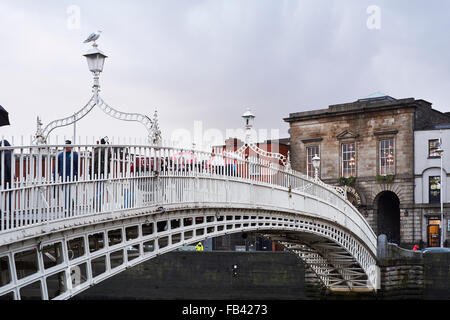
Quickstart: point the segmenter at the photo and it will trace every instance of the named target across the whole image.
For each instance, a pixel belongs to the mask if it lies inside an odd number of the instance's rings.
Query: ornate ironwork
[[[153,119],[145,115],[137,113],[129,113],[120,111],[107,104],[99,95],[99,76],[100,72],[93,72],[94,78],[93,91],[93,95],[85,106],[77,112],[70,116],[52,121],[42,129],[42,123],[40,118],[38,116],[37,124],[37,128],[35,136],[34,143],[39,144],[46,144],[49,134],[55,129],[73,124],[85,117],[96,105],[106,114],[116,119],[126,121],[133,121],[141,123],[146,128],[148,133],[147,140],[149,144],[158,146],[161,142],[161,132],[159,128],[156,110]],[[93,46],[97,47],[96,43],[94,42]]]
[[[156,109],[153,120],[148,117],[148,116],[137,113],[128,113],[119,111],[115,109],[109,105],[100,97],[98,107],[106,114],[116,119],[126,121],[133,121],[141,123],[147,130],[148,134],[147,139],[150,144],[155,145],[159,145],[161,140],[161,132],[158,125]]]
[[[281,162],[284,166],[290,166],[289,162],[287,157],[282,154],[273,152],[269,152],[262,149],[257,146],[257,144],[253,143],[244,143],[244,145],[239,148],[236,152],[236,153],[239,157],[243,158],[247,149],[248,148],[253,151],[258,155],[263,156],[269,158],[276,159]]]
[[[245,133],[245,141],[243,145],[239,149],[234,152],[238,157],[244,159],[246,150],[249,149],[256,153],[258,155],[267,158],[271,159],[278,160],[278,165],[280,161],[285,168],[286,169],[290,169],[290,165],[289,152],[287,157],[282,154],[274,152],[270,152],[258,147],[256,143],[251,142],[251,132],[253,125],[253,120],[255,117],[248,107],[247,110],[242,117],[244,118],[245,122],[245,127],[244,125]],[[273,166],[273,162],[270,162],[270,165]]]
[[[39,144],[46,144],[48,136],[50,132],[57,128],[67,126],[72,124],[78,121],[87,115],[93,108],[96,104],[96,97],[97,96],[93,95],[86,105],[76,113],[70,116],[60,119],[55,120],[51,122],[42,130],[42,123],[39,117],[38,120],[38,126],[37,131],[35,137],[35,142]]]

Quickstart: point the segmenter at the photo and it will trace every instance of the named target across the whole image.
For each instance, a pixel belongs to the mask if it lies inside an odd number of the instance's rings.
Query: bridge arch
[[[295,214],[291,212],[284,213],[268,210],[241,208],[196,208],[192,209],[171,210],[160,213],[154,213],[86,226],[72,228],[68,230],[26,240],[24,245],[11,247],[8,253],[0,253],[1,258],[6,258],[12,281],[8,288],[2,288],[6,295],[11,293],[17,298],[67,299],[131,267],[162,254],[175,250],[180,247],[207,239],[233,233],[246,232],[278,241],[304,261],[313,270],[324,285],[328,287],[368,287],[368,277],[348,248],[358,246],[352,235],[335,225],[324,220]],[[353,273],[348,275],[348,265],[354,267]],[[342,267],[347,263],[347,268]]]

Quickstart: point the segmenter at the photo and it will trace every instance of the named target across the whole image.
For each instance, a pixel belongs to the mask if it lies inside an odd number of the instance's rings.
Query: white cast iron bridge
[[[88,288],[126,269],[156,256],[205,239],[240,232],[248,232],[280,242],[299,257],[313,270],[324,286],[333,290],[373,290],[377,288],[376,237],[366,220],[347,199],[343,191],[274,163],[246,160],[229,153],[213,153],[143,145],[77,144],[68,152],[62,152],[67,145],[33,145],[16,147],[0,147],[2,164],[10,157],[11,163],[11,183],[0,187],[0,296],[11,298],[67,299]],[[66,172],[65,162],[70,163],[70,172]],[[2,178],[6,175],[2,167]]]
[[[161,147],[159,130],[156,115],[153,120],[144,115],[121,112],[109,106],[99,95],[99,77],[106,57],[94,43],[93,47],[86,55],[89,67],[94,75],[93,96],[83,108],[69,117],[51,122],[44,129],[39,118],[35,139],[28,145],[11,141],[12,146],[0,145],[0,299],[67,299],[116,274],[154,257],[203,240],[228,234],[246,232],[277,241],[294,253],[315,273],[324,286],[332,290],[377,290],[379,278],[376,260],[377,238],[370,226],[354,206],[348,201],[344,190],[323,183],[318,178],[312,179],[290,169],[285,157],[279,154],[265,151],[250,143],[249,134],[254,116],[249,112],[245,113],[247,137],[244,146],[235,152],[216,151],[211,153],[194,150]],[[77,141],[72,145],[50,144],[49,133],[59,127],[73,125],[95,107],[118,120],[137,121],[144,125],[149,134],[145,143],[100,144]],[[250,148],[257,157],[248,157]]]

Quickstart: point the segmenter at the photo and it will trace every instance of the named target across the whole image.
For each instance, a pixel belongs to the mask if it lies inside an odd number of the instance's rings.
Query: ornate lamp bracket
[[[127,113],[119,111],[113,108],[109,105],[100,97],[98,107],[106,114],[116,119],[126,121],[133,121],[141,123],[146,128],[148,133],[147,138],[147,142],[152,145],[160,146],[161,142],[161,132],[159,128],[158,120],[157,116],[157,112],[155,109],[153,120],[148,117],[148,116],[137,113]]]
[[[70,116],[50,122],[45,128],[42,128],[42,123],[40,118],[37,119],[37,127],[34,142],[36,144],[46,144],[49,134],[55,129],[73,124],[85,117],[95,106],[99,107],[104,113],[116,119],[126,121],[133,121],[140,122],[146,128],[148,133],[147,138],[147,143],[157,146],[160,146],[161,142],[161,132],[159,128],[158,120],[156,110],[152,119],[145,115],[137,113],[129,113],[118,111],[107,104],[99,95],[100,90],[99,77],[103,69],[103,65],[104,61],[107,56],[97,48],[97,45],[94,41],[93,48],[85,55],[88,60],[88,65],[93,75],[94,82],[92,87],[93,95],[85,106],[77,112]]]
[[[283,166],[287,169],[290,169],[290,164],[288,158],[282,154],[278,153],[270,152],[264,150],[260,148],[254,143],[244,143],[244,145],[239,148],[236,152],[236,154],[238,157],[243,159],[245,155],[247,148],[253,151],[258,155],[268,158],[276,159],[281,162]]]
[[[78,121],[88,114],[92,109],[95,105],[95,95],[91,97],[91,98],[85,106],[73,115],[65,118],[55,120],[51,122],[42,130],[42,123],[40,118],[38,117],[37,131],[36,131],[34,143],[39,144],[46,144],[48,136],[54,129],[70,125]]]

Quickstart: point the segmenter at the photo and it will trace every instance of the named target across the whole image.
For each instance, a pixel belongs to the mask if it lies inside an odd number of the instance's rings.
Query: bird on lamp
[[[100,36],[100,33],[103,31],[98,30],[98,31],[91,34],[89,36],[84,42],[85,43],[94,42],[93,44],[93,46],[97,46],[97,44],[95,42]]]

